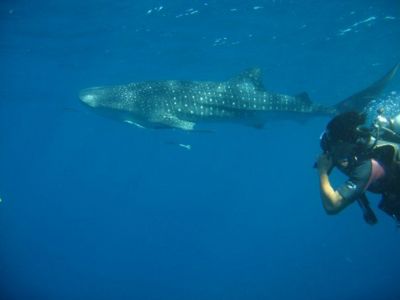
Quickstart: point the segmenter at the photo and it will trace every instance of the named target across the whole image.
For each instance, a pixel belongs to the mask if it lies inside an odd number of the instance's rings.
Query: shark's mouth
[[[103,93],[103,89],[100,87],[94,87],[92,88],[88,88],[81,91],[80,90],[79,96],[80,100],[86,104],[91,107],[97,107],[99,98]]]

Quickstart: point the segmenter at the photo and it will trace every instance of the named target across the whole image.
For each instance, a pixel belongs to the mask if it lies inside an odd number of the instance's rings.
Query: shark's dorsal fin
[[[265,89],[262,80],[262,72],[260,68],[251,68],[242,72],[236,76],[231,79],[230,82],[244,83],[248,83],[252,84],[255,88],[256,90],[260,90],[264,91]]]
[[[295,97],[305,104],[309,105],[313,103],[312,102],[308,94],[309,93],[303,92],[302,93],[295,95]]]

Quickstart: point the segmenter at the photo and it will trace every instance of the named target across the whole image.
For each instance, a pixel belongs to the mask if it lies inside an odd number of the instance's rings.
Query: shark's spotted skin
[[[260,69],[251,69],[228,81],[223,82],[170,80],[164,81],[148,81],[116,86],[88,88],[80,92],[80,99],[89,106],[99,112],[132,124],[144,127],[161,128],[171,127],[187,130],[193,130],[196,123],[212,121],[225,121],[249,124],[258,128],[273,115],[283,119],[300,117],[301,118],[318,115],[331,115],[343,111],[349,107],[353,109],[361,109],[374,97],[381,91],[397,70],[398,65],[383,78],[365,90],[339,103],[337,107],[325,107],[311,102],[305,93],[295,96],[284,95],[267,92],[263,87]]]

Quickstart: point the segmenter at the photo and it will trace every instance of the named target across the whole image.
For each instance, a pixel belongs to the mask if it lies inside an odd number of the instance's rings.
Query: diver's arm
[[[332,186],[329,180],[329,177],[327,172],[321,172],[320,170],[319,174],[320,184],[320,192],[323,206],[325,210],[328,214],[333,214],[337,213],[344,207],[343,204],[343,198]]]
[[[320,190],[321,197],[323,206],[325,210],[328,214],[334,214],[339,212],[345,205],[343,198],[332,186],[329,179],[329,173],[333,166],[332,160],[326,155],[324,154],[319,157],[317,164],[317,167],[319,172]]]

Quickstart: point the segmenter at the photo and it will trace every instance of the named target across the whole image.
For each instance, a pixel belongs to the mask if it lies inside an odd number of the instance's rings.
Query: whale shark
[[[332,106],[327,106],[312,102],[306,92],[292,96],[267,91],[264,87],[262,80],[262,73],[260,68],[249,69],[226,81],[217,82],[211,81],[168,80],[135,82],[122,85],[91,87],[80,91],[79,97],[82,102],[99,114],[144,128],[175,128],[190,131],[196,130],[196,124],[211,122],[227,122],[244,124],[258,128],[262,128],[267,121],[277,119],[303,120],[317,116],[331,116],[348,111],[362,111],[372,100],[376,99],[396,73],[399,68],[400,64],[397,64],[381,78],[366,88]]]

